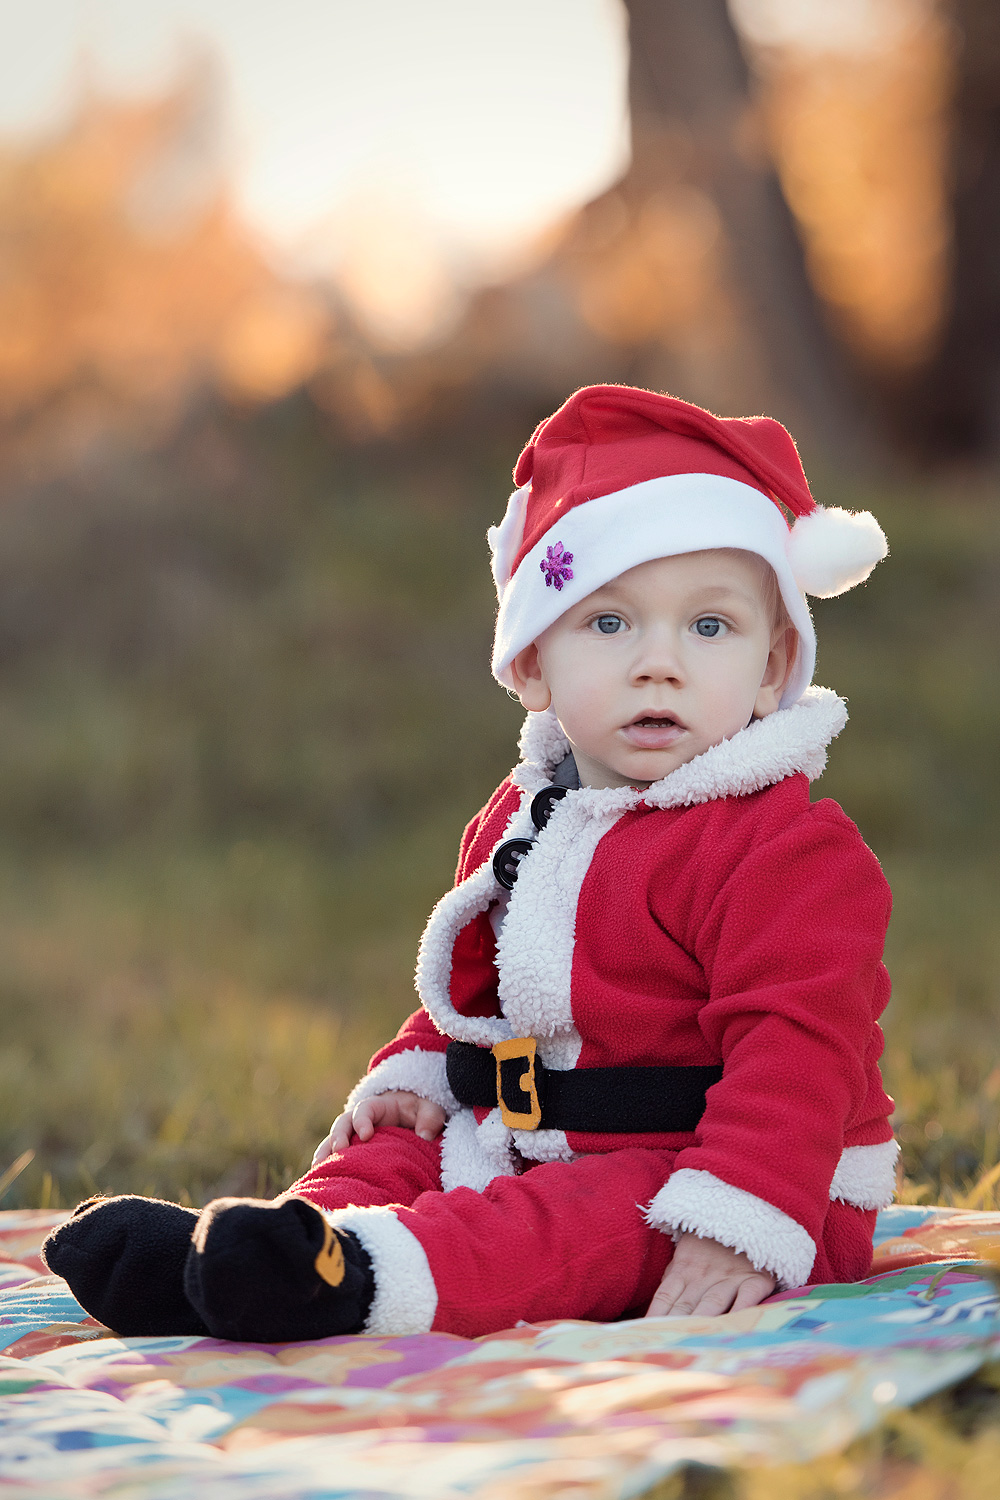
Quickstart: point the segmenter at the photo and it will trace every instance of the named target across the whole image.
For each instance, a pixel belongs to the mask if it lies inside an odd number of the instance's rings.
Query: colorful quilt
[[[527,1325],[473,1341],[445,1335],[335,1338],[283,1346],[233,1344],[198,1337],[119,1339],[85,1315],[60,1279],[42,1275],[37,1246],[61,1214],[33,1211],[0,1213],[0,1485],[5,1499],[187,1500],[194,1493],[206,1500],[417,1500],[536,1500],[636,1496],[685,1463],[719,1466],[803,1460],[836,1448],[877,1423],[881,1414],[957,1381],[1000,1353],[1000,1305],[986,1265],[1000,1257],[1000,1214],[898,1206],[880,1214],[874,1275],[862,1283],[778,1294],[760,1307],[722,1317]]]

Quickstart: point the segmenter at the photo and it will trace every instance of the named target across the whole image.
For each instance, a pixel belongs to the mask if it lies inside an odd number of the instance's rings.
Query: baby
[[[832,691],[810,687],[816,644],[804,593],[831,596],[861,581],[888,549],[874,518],[815,506],[789,433],[769,418],[721,419],[678,399],[623,387],[581,389],[537,429],[515,468],[516,491],[491,541],[500,604],[492,670],[528,710],[518,765],[464,832],[455,887],[436,906],[422,940],[416,976],[421,1007],[374,1058],[303,1178],[276,1202],[220,1198],[201,1211],[132,1196],[88,1201],[46,1241],[45,1257],[90,1313],[123,1335],[206,1333],[235,1340],[284,1341],[360,1332],[485,1334],[525,1320],[721,1313],[758,1303],[779,1287],[857,1279],[869,1271],[875,1211],[892,1197],[896,1151],[878,1067],[888,982],[881,958],[891,898],[877,862],[837,804],[808,798],[847,713]]]

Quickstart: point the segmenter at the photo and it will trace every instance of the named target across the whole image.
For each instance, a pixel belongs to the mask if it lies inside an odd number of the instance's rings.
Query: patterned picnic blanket
[[[429,1500],[545,1500],[571,1492],[582,1500],[637,1495],[684,1463],[725,1465],[801,1460],[836,1448],[876,1423],[881,1413],[957,1381],[1000,1353],[1000,1301],[971,1261],[1000,1253],[1000,1214],[898,1206],[880,1214],[875,1275],[863,1282],[780,1294],[759,1307],[718,1318],[526,1325],[475,1341],[444,1335],[334,1338],[284,1346],[232,1344],[199,1337],[119,1339],[85,1315],[59,1278],[40,1276],[37,1246],[61,1214],[33,1211],[0,1213],[0,1481],[5,1500],[115,1496],[119,1500],[317,1500],[425,1497]]]

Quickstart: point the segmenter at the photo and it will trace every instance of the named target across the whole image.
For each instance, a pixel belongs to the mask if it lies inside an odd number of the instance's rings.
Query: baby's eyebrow
[[[732,599],[741,600],[747,603],[756,604],[760,602],[756,594],[737,585],[720,584],[716,585],[708,585],[696,591],[695,598],[704,601],[723,601]]]
[[[759,607],[762,601],[752,592],[736,584],[720,583],[716,585],[711,583],[695,586],[681,601],[681,607],[687,610],[709,610],[713,608],[724,608],[728,603],[740,602],[751,607]],[[617,593],[613,582],[597,588],[582,604],[589,611],[595,610],[611,611],[626,608],[635,603],[628,596]]]

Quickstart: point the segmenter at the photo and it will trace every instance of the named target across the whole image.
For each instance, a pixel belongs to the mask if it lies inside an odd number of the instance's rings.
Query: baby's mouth
[[[624,727],[625,737],[632,743],[642,748],[651,749],[667,748],[678,740],[686,731],[686,727],[670,715],[650,715],[639,716]]]

